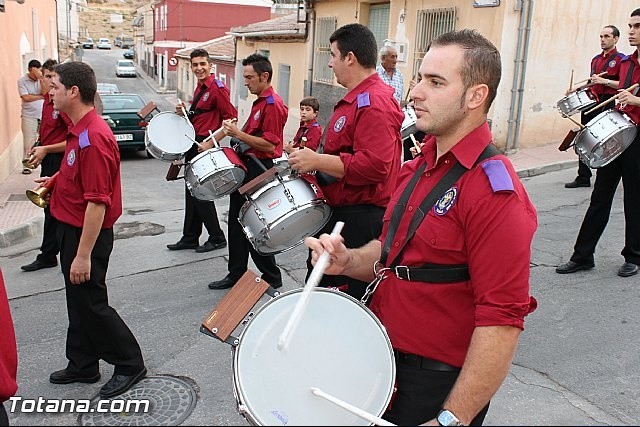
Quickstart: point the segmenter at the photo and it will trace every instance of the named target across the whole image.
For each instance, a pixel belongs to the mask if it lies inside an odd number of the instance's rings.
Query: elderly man
[[[400,71],[396,69],[398,53],[396,49],[391,46],[385,46],[379,51],[380,63],[376,69],[378,74],[383,81],[394,89],[394,98],[400,103],[402,104],[404,87],[404,78]]]

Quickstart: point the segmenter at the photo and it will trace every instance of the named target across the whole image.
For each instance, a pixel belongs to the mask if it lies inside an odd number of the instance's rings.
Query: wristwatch
[[[464,425],[451,411],[447,410],[441,410],[437,416],[437,421],[440,426],[462,426]]]

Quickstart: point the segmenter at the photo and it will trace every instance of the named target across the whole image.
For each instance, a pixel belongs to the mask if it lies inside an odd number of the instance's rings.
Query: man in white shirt
[[[22,102],[21,117],[22,121],[21,126],[23,135],[23,139],[25,158],[27,158],[31,148],[37,137],[39,123],[42,113],[44,95],[48,89],[47,85],[43,84],[43,75],[41,69],[41,63],[37,60],[33,59],[28,64],[28,73],[24,76],[18,79],[18,91]],[[31,169],[23,168],[23,174],[27,174],[31,173]]]
[[[387,84],[394,88],[394,96],[399,103],[402,104],[404,87],[404,81],[403,76],[400,71],[396,69],[398,53],[396,49],[392,46],[384,46],[379,51],[380,63],[376,69],[381,79]]]

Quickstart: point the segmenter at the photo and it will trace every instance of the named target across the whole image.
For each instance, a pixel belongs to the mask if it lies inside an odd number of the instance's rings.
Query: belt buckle
[[[397,277],[402,280],[404,280],[405,279],[401,276],[400,275],[403,268],[406,275],[406,280],[412,281],[411,280],[410,275],[410,271],[408,266],[396,266],[394,269],[396,277]]]

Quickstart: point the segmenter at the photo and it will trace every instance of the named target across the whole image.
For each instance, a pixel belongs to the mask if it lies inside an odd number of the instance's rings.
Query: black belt
[[[413,281],[435,283],[450,283],[466,281],[470,280],[468,265],[425,265],[421,267],[395,266],[392,270],[399,279]]]
[[[449,372],[459,372],[460,368],[442,362],[416,355],[402,352],[394,349],[394,355],[397,363],[414,367],[426,370]]]

